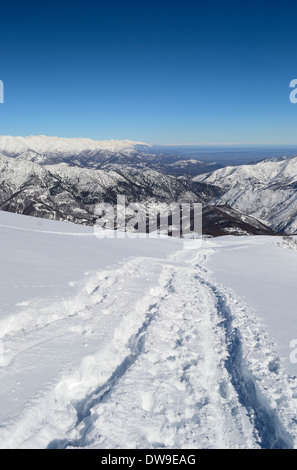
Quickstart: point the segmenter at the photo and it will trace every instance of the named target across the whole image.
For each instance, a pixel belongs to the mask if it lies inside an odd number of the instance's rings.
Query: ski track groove
[[[74,405],[77,413],[77,417],[76,426],[79,426],[81,422],[84,422],[84,428],[80,431],[81,437],[75,440],[68,440],[64,439],[60,440],[56,439],[49,443],[47,449],[64,449],[70,446],[75,447],[84,447],[86,436],[92,424],[91,409],[95,406],[107,400],[109,395],[121,378],[136,361],[139,356],[142,352],[145,338],[145,333],[154,317],[155,313],[146,313],[146,319],[136,334],[131,336],[128,343],[131,352],[114,371],[106,383],[94,390],[96,391]],[[153,304],[149,310],[153,310],[156,304]]]
[[[226,361],[225,365],[230,375],[230,379],[234,387],[238,394],[239,400],[246,409],[249,417],[255,428],[255,436],[260,447],[266,449],[292,449],[294,445],[293,437],[287,432],[274,411],[269,405],[259,389],[257,381],[253,375],[248,369],[245,363],[242,350],[242,344],[241,335],[239,329],[232,326],[232,312],[222,292],[214,285],[197,275],[201,283],[206,285],[213,293],[217,301],[218,313],[224,321],[222,323],[225,329],[229,356]]]

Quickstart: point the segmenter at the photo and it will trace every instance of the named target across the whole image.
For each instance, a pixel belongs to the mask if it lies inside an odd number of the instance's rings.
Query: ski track
[[[177,253],[168,260],[134,258],[122,265],[91,277],[74,298],[39,310],[38,324],[31,323],[33,318],[24,311],[2,325],[2,330],[14,346],[9,360],[13,364],[19,353],[23,355],[37,345],[50,340],[58,329],[62,337],[71,318],[71,331],[90,332],[100,344],[69,373],[63,372],[50,391],[32,400],[21,416],[0,428],[0,440],[2,447],[43,448],[247,448],[295,448],[297,435],[297,378],[286,376],[273,344],[269,339],[259,321],[235,293],[216,283],[205,267],[205,261],[216,252],[212,249],[186,250]],[[95,332],[99,313],[110,320],[97,337]],[[144,279],[148,284],[144,290]]]

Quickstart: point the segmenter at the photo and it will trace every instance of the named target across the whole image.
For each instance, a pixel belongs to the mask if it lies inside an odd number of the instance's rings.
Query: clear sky
[[[128,139],[154,143],[182,143],[221,142],[283,144],[297,144],[297,105],[289,102],[289,82],[297,76],[297,1],[252,0],[222,1],[198,0],[129,0],[11,1],[0,4],[0,77],[5,87],[5,103],[0,105],[0,134],[15,135],[43,134],[70,137],[89,137],[95,139]]]

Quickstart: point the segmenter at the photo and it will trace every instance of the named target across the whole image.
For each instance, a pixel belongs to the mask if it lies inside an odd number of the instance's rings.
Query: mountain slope
[[[227,167],[205,175],[200,175],[194,178],[194,181],[215,185],[223,190],[223,194],[213,200],[213,204],[226,204],[243,213],[254,217],[278,232],[297,233],[297,157],[295,157],[264,160],[258,163],[233,167]]]
[[[47,166],[8,157],[0,156],[0,209],[8,211],[29,215],[92,225],[94,221],[94,213],[95,205],[100,202],[117,203],[117,195],[123,194],[126,198],[127,202],[154,201],[172,202],[183,198],[188,201],[203,202],[218,195],[219,190],[211,185],[183,180],[151,170],[145,170],[141,172],[132,169],[120,172],[99,170],[85,168],[71,167],[64,163]]]
[[[253,217],[245,215],[238,211],[226,205],[216,205],[218,206],[206,205],[203,210],[203,233],[213,236],[232,235],[275,235],[275,232],[269,227]]]

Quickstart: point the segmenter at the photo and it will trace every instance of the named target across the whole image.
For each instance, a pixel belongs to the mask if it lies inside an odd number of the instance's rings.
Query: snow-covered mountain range
[[[38,154],[63,153],[63,154],[76,153],[83,151],[108,150],[109,151],[134,150],[139,144],[143,147],[148,147],[151,145],[141,142],[136,142],[128,140],[115,140],[97,141],[86,138],[71,138],[51,137],[42,135],[38,136],[31,135],[26,137],[20,136],[0,136],[0,152],[15,155],[19,155],[28,152],[32,152]]]
[[[223,191],[220,196],[213,200],[213,204],[226,204],[243,213],[254,217],[272,228],[277,232],[286,232],[290,234],[297,233],[297,155],[289,158],[284,157],[266,160],[252,164],[220,169],[208,174],[195,176],[194,181],[201,182],[214,185]]]
[[[116,203],[117,195],[121,194],[126,196],[128,202],[147,201],[171,202],[183,199],[194,202],[202,202],[204,206],[204,218],[203,225],[206,233],[211,235],[236,234],[248,233],[252,234],[297,233],[297,157],[271,159],[252,164],[216,169],[216,166],[186,156],[150,153],[150,145],[141,142],[123,141],[93,141],[89,139],[71,139],[41,136],[18,137],[0,136],[0,209],[24,214],[90,225],[94,223],[94,209],[96,204],[100,202]]]
[[[176,176],[189,175],[193,176],[223,167],[218,163],[209,163],[201,162],[196,155],[194,159],[189,156],[162,152],[154,153],[153,148],[150,144],[125,140],[96,141],[84,138],[66,138],[42,136],[15,137],[11,136],[0,136],[0,151],[3,155],[24,161],[47,165],[66,163],[70,166],[108,170],[123,170],[130,168],[142,170],[151,169]]]
[[[4,156],[0,154],[0,206],[2,210],[58,220],[63,220],[90,225],[94,222],[94,210],[97,203],[104,202],[116,204],[118,194],[123,194],[128,202],[149,201],[156,201],[171,202],[183,198],[189,201],[203,202],[218,195],[218,190],[210,185],[178,179],[172,176],[159,173],[153,170],[140,171],[129,169],[119,172],[69,166],[65,163],[50,165],[42,165],[24,160]]]
[[[87,225],[92,225],[96,222],[95,211],[96,204],[103,202],[116,204],[118,195],[124,195],[127,202],[164,202],[168,203],[176,201],[199,202],[204,206],[204,224],[209,235],[236,234],[273,234],[271,230],[251,217],[248,219],[239,212],[226,206],[222,206],[219,210],[213,205],[209,206],[207,202],[219,197],[221,193],[220,189],[213,185],[193,181],[188,178],[179,178],[147,168],[140,170],[128,166],[122,170],[106,170],[73,166],[63,163],[48,165],[43,165],[18,157],[8,157],[0,154],[0,209],[11,212],[56,220],[62,220]]]

